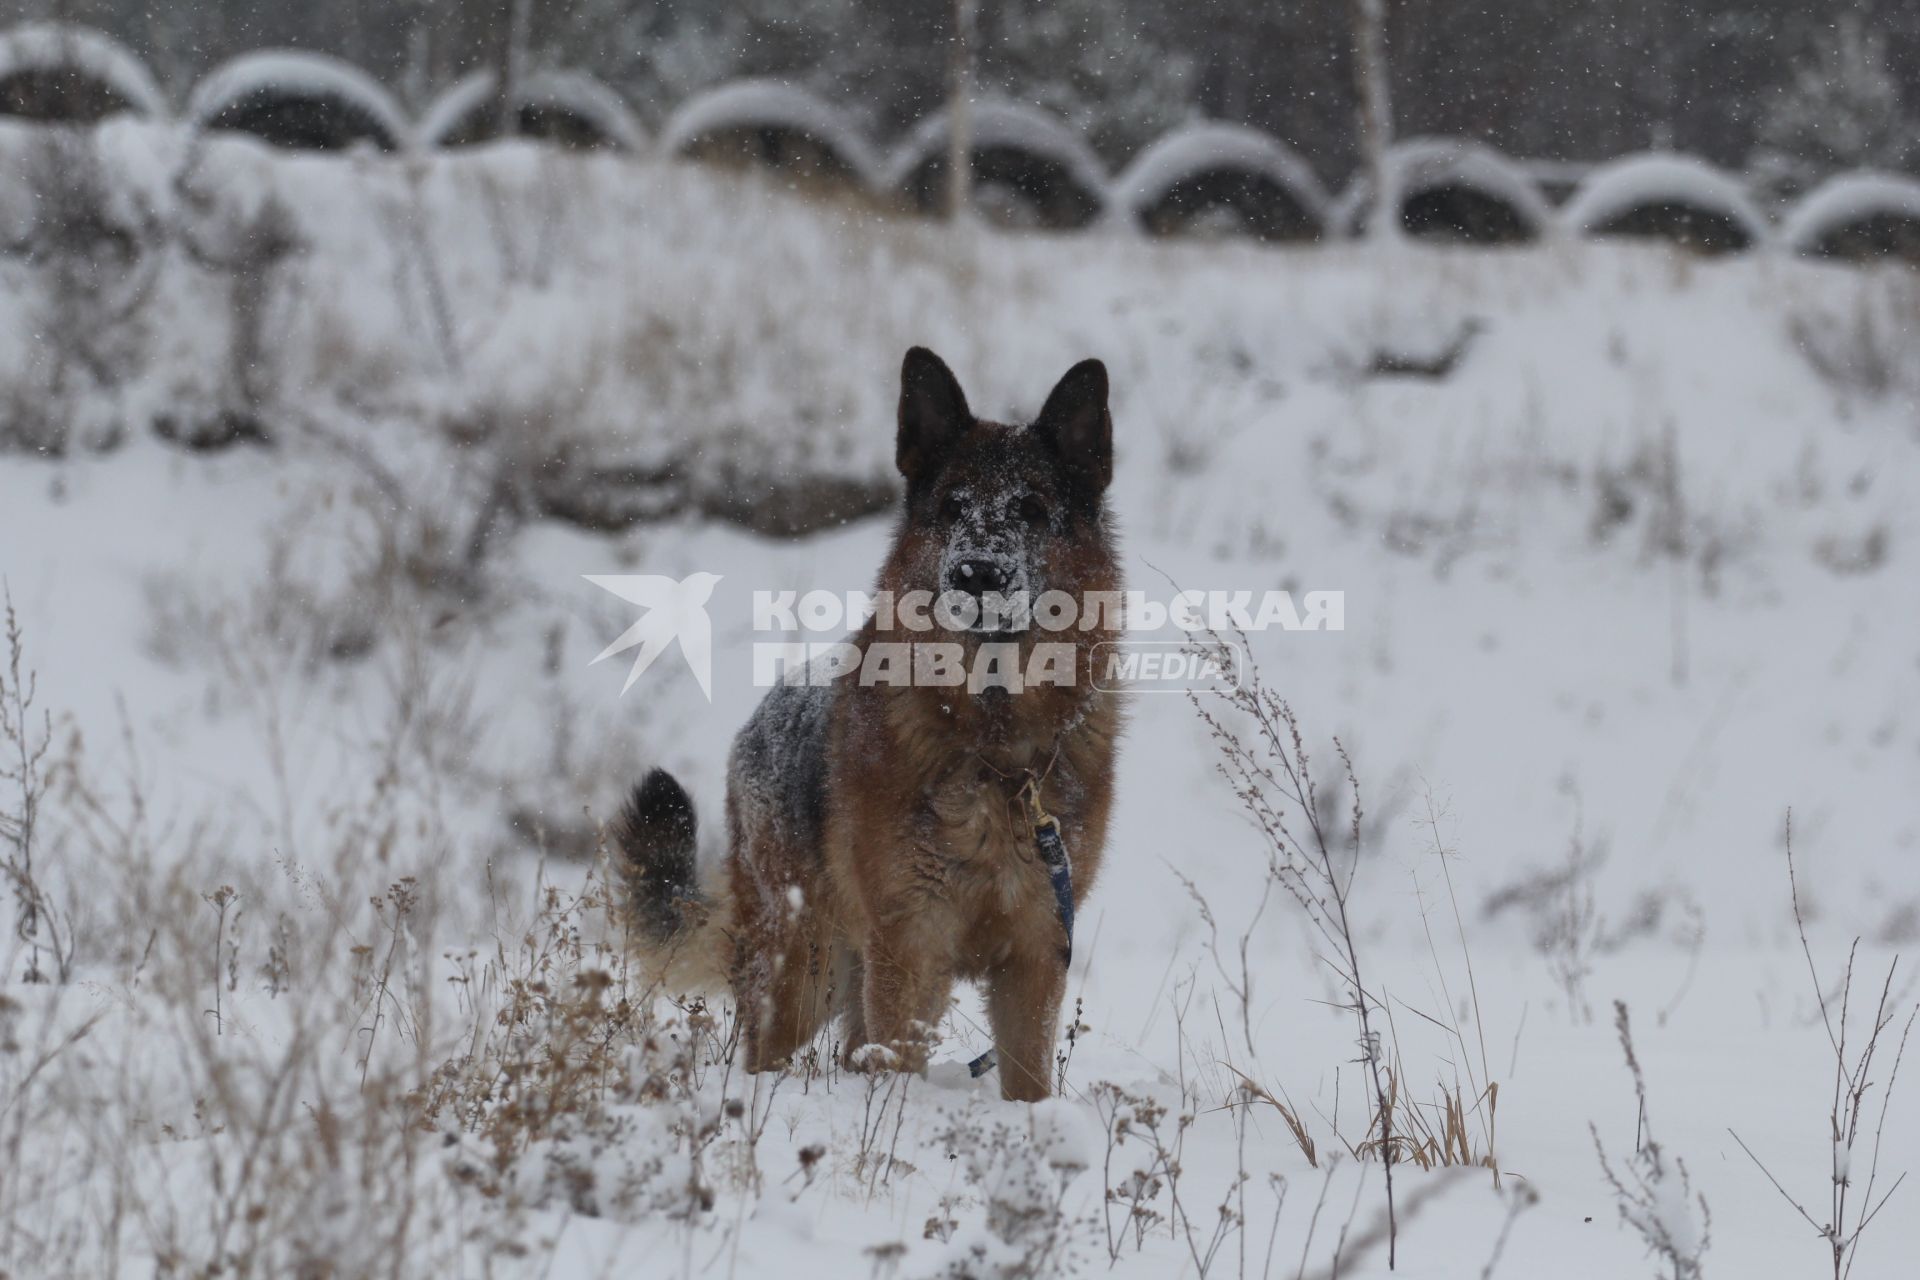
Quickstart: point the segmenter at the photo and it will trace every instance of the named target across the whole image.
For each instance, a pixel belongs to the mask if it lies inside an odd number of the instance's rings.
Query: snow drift
[[[1095,1273],[1144,1280],[1278,1254],[1287,1272],[1617,1280],[1649,1265],[1594,1155],[1634,1156],[1643,1118],[1607,1011],[1629,1002],[1658,1143],[1712,1204],[1711,1276],[1830,1269],[1830,1253],[1728,1138],[1736,1126],[1791,1189],[1832,1187],[1831,1057],[1782,883],[1783,809],[1819,902],[1811,953],[1833,975],[1858,935],[1863,975],[1920,936],[1911,779],[1920,754],[1911,512],[1920,496],[1910,279],[1757,254],[1687,268],[1609,239],[1473,254],[1413,242],[1295,254],[1233,244],[961,233],[662,159],[511,145],[346,163],[122,116],[0,189],[0,203],[99,212],[48,228],[47,253],[0,258],[0,565],[52,729],[58,784],[40,811],[50,902],[80,904],[71,982],[26,984],[10,906],[0,962],[0,1267],[19,1275],[203,1272],[597,1276]],[[785,1077],[743,1077],[724,1055],[733,1013],[640,990],[588,883],[602,820],[638,772],[660,763],[717,815],[729,741],[753,707],[754,591],[868,588],[890,522],[833,518],[779,539],[706,517],[712,496],[762,508],[769,477],[796,489],[891,477],[900,353],[918,340],[961,369],[983,415],[1027,421],[1063,366],[1092,353],[1108,362],[1130,586],[1347,591],[1346,631],[1254,634],[1249,652],[1299,715],[1328,815],[1363,811],[1344,869],[1407,1120],[1452,1125],[1504,1174],[1399,1161],[1402,1269],[1361,1248],[1383,1201],[1343,998],[1191,704],[1141,695],[1119,767],[1110,873],[1086,902],[1056,1103],[1009,1108],[965,1068],[990,1038],[974,991],[945,1008],[929,1079],[842,1074],[829,1044]],[[671,653],[622,700],[623,665],[590,661],[636,618],[583,574],[716,572],[712,703]],[[267,438],[215,453],[156,439],[155,417],[246,392]],[[117,446],[16,447],[29,411],[66,424],[102,405],[118,415]],[[1894,1274],[1920,1243],[1905,1199],[1865,1235],[1860,1274]],[[1902,1095],[1886,1117],[1887,1186],[1920,1152],[1920,1110]],[[551,515],[589,477],[634,500],[631,521]],[[76,132],[0,123],[8,162]],[[229,269],[281,209],[288,255]],[[1668,1182],[1661,1226],[1698,1245],[1691,1204]]]

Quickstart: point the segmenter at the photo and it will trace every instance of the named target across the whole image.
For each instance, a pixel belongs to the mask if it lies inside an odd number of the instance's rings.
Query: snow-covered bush
[[[985,1210],[979,1223],[962,1224],[945,1240],[947,1255],[933,1275],[950,1280],[1039,1280],[1043,1277],[1075,1273],[1098,1232],[1093,1220],[1069,1210],[1065,1201],[1075,1179],[1092,1165],[1094,1157],[1086,1121],[1069,1102],[1051,1100],[1034,1105],[1021,1122],[992,1118],[973,1108],[955,1114],[940,1140]]]
[[[582,0],[553,15],[552,51],[568,65],[591,69],[626,91],[656,125],[700,94],[739,79],[769,77],[796,84],[839,100],[871,99],[899,81],[943,66],[941,50],[875,38],[876,13],[856,0],[736,0],[721,6],[639,6],[620,0]]]
[[[83,128],[43,127],[10,138],[6,156],[16,185],[0,266],[13,280],[14,331],[25,339],[0,356],[0,366],[15,364],[0,375],[0,448],[59,455],[71,449],[108,447],[142,425],[130,388],[145,360],[150,321],[148,310],[161,267],[161,217],[150,194],[104,157],[97,135]]]
[[[1916,317],[1920,317],[1920,283],[1901,274],[1890,276],[1880,288],[1860,288],[1829,298],[1806,299],[1793,307],[1786,319],[1787,337],[1826,383],[1846,401],[1920,396],[1920,357],[1916,356],[1910,336]]]
[[[1039,106],[1065,120],[1107,160],[1118,162],[1194,113],[1195,74],[1191,58],[1159,38],[1152,9],[1129,0],[1017,0],[1013,3],[982,7],[977,56],[977,82],[987,91]]]
[[[1863,168],[1897,171],[1906,167],[1915,154],[1916,123],[1902,101],[1900,77],[1890,62],[1885,35],[1863,12],[1849,11],[1821,29],[1808,50],[1794,63],[1785,92],[1770,97],[1750,166],[1760,182],[1783,196],[1800,193],[1840,170]]]
[[[208,404],[199,407],[186,400],[163,408],[154,424],[160,435],[196,447],[219,447],[239,441],[268,439],[275,428],[265,420],[283,395],[276,342],[284,330],[286,309],[296,303],[287,287],[290,268],[309,247],[295,212],[281,195],[243,166],[206,164],[207,147],[191,145],[173,179],[170,237],[186,259],[215,285],[226,303],[226,373]]]
[[[469,957],[470,992],[477,1001],[494,992],[492,1007],[475,1007],[477,1037],[464,1051],[444,1063],[420,1104],[420,1120],[456,1137],[461,1147],[453,1176],[488,1195],[533,1208],[639,1220],[655,1215],[686,1220],[713,1208],[715,1179],[753,1181],[752,1150],[766,1115],[729,1102],[722,1087],[734,1043],[730,1018],[693,1001],[669,1020],[656,1016],[656,992],[635,987],[615,935],[606,930],[610,900],[592,876],[578,893],[540,886],[521,942],[488,958]]]

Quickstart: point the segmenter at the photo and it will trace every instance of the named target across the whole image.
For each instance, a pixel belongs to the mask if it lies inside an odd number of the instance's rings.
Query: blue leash
[[[1064,943],[1060,951],[1063,970],[1071,965],[1074,916],[1071,863],[1058,820],[1046,812],[1040,801],[1038,778],[1029,773],[1024,789],[1033,820],[1036,851],[1047,872],[1055,900],[1056,914],[1064,932]],[[970,1077],[978,1078],[997,1066],[997,1053],[990,1048],[968,1063]]]
[[[1055,900],[1056,912],[1064,933],[1064,944],[1061,949],[1062,968],[1071,967],[1074,913],[1070,859],[1057,820],[1048,814],[1035,828],[1036,849],[1047,869]]]

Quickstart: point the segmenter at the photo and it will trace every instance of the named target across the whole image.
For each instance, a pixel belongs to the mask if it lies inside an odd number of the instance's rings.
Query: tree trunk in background
[[[406,60],[400,72],[400,83],[404,99],[418,112],[431,100],[433,89],[438,82],[434,72],[433,54],[434,46],[431,30],[421,14],[416,13],[406,29]]]
[[[1398,203],[1396,192],[1389,190],[1386,154],[1392,138],[1390,87],[1385,35],[1384,0],[1351,0],[1355,81],[1362,161],[1369,179],[1373,204],[1367,215],[1366,233],[1371,236],[1383,236],[1396,221],[1391,208]]]
[[[947,177],[948,181],[947,204],[949,218],[957,222],[966,217],[971,202],[971,166],[972,134],[970,105],[973,85],[972,56],[976,22],[976,0],[954,0],[954,18],[949,80]]]
[[[1653,70],[1657,80],[1654,110],[1654,120],[1650,139],[1652,150],[1666,151],[1675,149],[1677,84],[1680,60],[1676,37],[1670,21],[1670,5],[1662,4],[1655,7],[1650,34],[1653,38]],[[1693,33],[1689,32],[1683,39],[1694,39]]]
[[[519,88],[526,71],[526,55],[530,32],[532,0],[500,0],[496,13],[494,76],[496,134],[505,139],[519,134]]]

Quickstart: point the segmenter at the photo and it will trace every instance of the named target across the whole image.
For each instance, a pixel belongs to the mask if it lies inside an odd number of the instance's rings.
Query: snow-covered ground
[[[1113,497],[1133,586],[1345,591],[1345,631],[1255,636],[1263,680],[1291,702],[1336,822],[1350,807],[1333,743],[1350,753],[1362,796],[1354,939],[1407,1112],[1438,1134],[1445,1094],[1463,1098],[1468,1170],[1393,1165],[1400,1273],[1422,1277],[1675,1274],[1622,1217],[1600,1161],[1654,1178],[1652,1218],[1716,1276],[1827,1275],[1831,1255],[1732,1134],[1822,1223],[1833,1191],[1833,1055],[1788,902],[1787,811],[1811,956],[1833,998],[1855,938],[1850,1064],[1893,955],[1920,939],[1920,578],[1912,570],[1920,453],[1920,289],[1908,274],[1555,240],[1526,251],[1150,244],[1125,237],[961,234],[686,166],[503,147],[423,160],[289,158],[221,141],[193,169],[218,214],[184,200],[185,143],[154,126],[109,125],[99,144],[109,199],[167,226],[284,205],[301,248],[274,271],[248,376],[234,371],[234,290],[177,244],[151,251],[110,376],[49,353],[47,266],[0,260],[0,387],[11,423],[70,427],[63,457],[0,454],[0,565],[50,730],[33,868],[55,913],[37,935],[78,941],[68,984],[25,985],[32,949],[0,943],[0,1274],[296,1273],[318,1259],[349,1275],[1379,1275],[1387,1257],[1366,1240],[1387,1204],[1355,1030],[1317,933],[1267,877],[1266,844],[1217,772],[1218,751],[1186,698],[1136,698],[1106,875],[1081,917],[1059,1099],[1018,1107],[959,1066],[985,1047],[977,998],[962,994],[927,1080],[731,1069],[724,1004],[634,1007],[587,877],[595,826],[645,767],[664,763],[692,786],[714,843],[727,742],[751,709],[752,591],[868,588],[890,532],[884,516],[785,541],[686,516],[600,534],[494,504],[500,477],[580,459],[731,475],[886,476],[899,354],[917,341],[947,357],[983,415],[1027,415],[1073,360],[1097,354],[1112,371],[1118,462]],[[623,663],[588,664],[633,618],[583,574],[719,572],[713,702],[666,660],[621,698]],[[1904,1080],[1875,1132],[1913,987],[1897,972],[1850,1173],[1848,1220],[1857,1222],[1878,1137],[1877,1198],[1920,1159],[1920,1098]],[[1903,1276],[1920,1246],[1910,1185],[1861,1236],[1855,1276]],[[202,452],[154,438],[155,418],[210,420],[240,402],[273,440]],[[1629,1008],[1646,1114],[1615,1030],[1615,1000]],[[0,218],[31,226],[33,194],[9,180]],[[16,132],[0,154],[31,176],[32,135]]]

